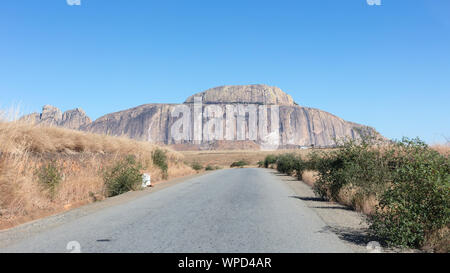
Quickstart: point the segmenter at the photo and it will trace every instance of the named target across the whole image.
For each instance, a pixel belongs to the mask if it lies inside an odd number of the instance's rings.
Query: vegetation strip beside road
[[[437,152],[418,139],[406,139],[389,143],[377,141],[373,139],[364,139],[358,143],[351,141],[344,142],[335,150],[324,152],[314,152],[305,157],[292,153],[277,155],[268,155],[260,165],[275,168],[280,172],[289,175],[293,175],[311,185],[318,196],[327,200],[338,202],[368,215],[370,234],[387,246],[393,246],[419,248],[427,251],[444,252],[449,252],[450,240],[450,161],[447,150]]]

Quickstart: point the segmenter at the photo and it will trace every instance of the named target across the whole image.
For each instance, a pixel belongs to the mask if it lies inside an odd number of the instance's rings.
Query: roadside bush
[[[142,165],[135,160],[137,159],[133,156],[127,156],[125,159],[121,160],[114,165],[108,169],[104,171],[103,178],[105,185],[105,195],[109,197],[121,194],[129,191],[138,189],[142,182],[142,177],[140,171],[142,169]]]
[[[264,166],[268,167],[276,161],[278,171],[290,175],[295,171],[300,179],[303,170],[310,170],[317,173],[317,180],[313,182],[314,192],[323,198],[343,203],[354,208],[358,207],[369,214],[369,221],[371,233],[389,246],[418,247],[424,247],[443,252],[449,252],[450,232],[450,159],[448,155],[439,153],[431,148],[419,139],[409,139],[405,138],[401,141],[379,143],[368,136],[359,141],[346,141],[340,144],[337,149],[326,152],[313,152],[309,155],[307,161],[293,154],[286,154],[276,157],[272,155],[265,157]]]
[[[371,224],[370,228],[374,234],[383,239],[389,245],[416,247],[421,247],[428,244],[427,240],[430,236],[448,228],[450,224],[450,159],[431,149],[423,142],[417,139],[405,139],[401,142],[396,143],[396,153],[392,155],[395,166],[393,170],[393,177],[392,184],[381,197],[377,211],[371,219]],[[446,233],[447,238],[438,238],[447,242],[450,234]]]
[[[288,175],[292,175],[295,172],[299,180],[301,180],[303,172],[308,168],[308,164],[302,159],[300,155],[297,155],[290,153],[286,154],[285,154],[278,156],[276,161],[277,169],[279,172],[284,173]]]
[[[355,203],[375,198],[373,214],[369,218],[371,233],[390,246],[421,247],[427,245],[432,248],[436,248],[439,242],[449,242],[448,231],[450,223],[450,165],[449,158],[431,149],[423,142],[418,139],[405,139],[380,146],[376,145],[369,139],[364,139],[358,143],[351,141],[343,143],[338,149],[328,153],[311,153],[308,168],[317,170],[319,176],[314,185],[314,190],[319,196],[343,203],[340,193],[344,189],[352,192],[350,203],[355,208]]]
[[[270,165],[275,164],[277,160],[277,156],[275,155],[267,155],[265,158],[264,163],[264,167],[269,169]]]
[[[152,152],[152,158],[153,164],[154,164],[159,167],[162,171],[162,177],[163,179],[167,179],[168,177],[168,169],[167,156],[165,151],[161,149],[157,149]]]
[[[192,168],[198,172],[199,171],[203,169],[203,167],[200,163],[196,162],[194,162],[191,166]]]
[[[279,156],[278,157],[276,161],[277,169],[279,172],[284,173],[288,175],[291,175],[295,169],[296,156],[294,154],[288,153],[290,154],[283,154]]]
[[[309,170],[313,171],[317,171],[324,158],[325,154],[322,152],[313,151],[308,155],[307,160],[305,160],[306,169]]]
[[[302,179],[303,172],[309,168],[308,162],[303,160],[301,156],[299,155],[295,157],[294,168],[296,175],[299,180],[303,180]]]
[[[39,183],[43,186],[46,191],[47,189],[50,199],[53,199],[56,192],[56,190],[57,186],[61,183],[62,179],[62,174],[59,167],[57,165],[55,161],[52,161],[47,164],[42,166],[37,170],[36,174],[38,178]]]
[[[320,196],[335,201],[339,201],[339,193],[344,187],[355,190],[358,195],[366,196],[373,195],[377,196],[385,190],[388,182],[392,180],[391,163],[387,154],[378,147],[374,146],[371,140],[364,140],[359,143],[352,141],[344,142],[338,149],[327,153],[313,153],[310,157],[309,168],[317,171],[319,176],[314,188],[315,192]]]
[[[211,165],[207,165],[205,168],[206,171],[217,170],[221,169],[221,167],[216,165],[215,166]]]
[[[250,164],[249,163],[249,162],[245,160],[241,160],[234,162],[229,166],[233,168],[234,167],[242,167]]]
[[[264,165],[264,161],[258,161],[257,164],[259,168],[262,168]]]

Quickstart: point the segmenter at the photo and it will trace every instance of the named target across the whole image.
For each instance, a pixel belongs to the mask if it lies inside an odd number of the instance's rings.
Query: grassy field
[[[289,150],[264,151],[254,150],[224,150],[192,151],[179,151],[180,154],[184,155],[184,161],[189,165],[197,162],[203,166],[211,165],[218,166],[225,168],[230,166],[234,162],[241,160],[245,160],[250,162],[250,166],[255,167],[258,161],[263,161],[267,155],[272,154],[276,155],[288,153],[293,153],[305,156],[317,149],[293,149]],[[435,144],[431,148],[446,156],[450,155],[450,145]],[[330,151],[333,149],[318,149],[321,151]]]
[[[288,152],[302,155],[306,156],[308,154],[313,150],[310,149],[298,149],[294,150],[282,150],[270,151],[248,150],[239,150],[217,151],[213,150],[207,151],[180,151],[180,153],[184,155],[184,159],[186,163],[190,165],[194,163],[198,163],[204,166],[210,165],[219,166],[223,168],[230,167],[231,164],[240,160],[244,160],[249,162],[251,167],[257,166],[258,161],[263,161],[267,155],[272,154],[283,154]]]

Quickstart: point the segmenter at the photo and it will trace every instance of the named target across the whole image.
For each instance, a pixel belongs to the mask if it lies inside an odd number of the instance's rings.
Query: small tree
[[[104,172],[103,177],[105,185],[105,195],[109,197],[121,194],[129,191],[138,189],[142,182],[142,176],[140,172],[142,165],[135,160],[137,159],[133,156],[127,156],[125,159],[121,160],[111,167]]]
[[[203,169],[203,167],[200,163],[196,162],[194,162],[191,166],[192,168],[198,172],[199,171]]]
[[[161,169],[163,174],[162,173],[163,179],[167,179],[168,175],[168,168],[167,157],[166,152],[161,149],[156,149],[156,150],[152,152],[152,159],[153,163]]]
[[[62,180],[62,174],[59,168],[56,163],[56,161],[52,161],[47,164],[40,167],[41,168],[37,171],[37,175],[39,183],[47,190],[50,198],[53,199],[56,192],[56,189]]]

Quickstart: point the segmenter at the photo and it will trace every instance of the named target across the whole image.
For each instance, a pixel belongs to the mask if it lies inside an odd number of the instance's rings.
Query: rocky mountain
[[[45,105],[42,109],[42,113],[33,113],[22,117],[21,120],[39,124],[43,124],[51,126],[59,126],[71,129],[79,129],[83,126],[86,126],[92,122],[91,120],[81,108],[77,108],[72,110],[69,110],[63,113],[56,107],[49,105]]]
[[[182,104],[147,104],[119,112],[108,114],[92,122],[80,108],[63,113],[57,108],[50,106],[44,106],[42,114],[31,114],[28,118],[34,118],[37,122],[97,133],[119,136],[126,136],[134,139],[148,141],[155,143],[172,145],[176,149],[231,149],[235,146],[252,148],[286,148],[320,146],[327,147],[335,145],[335,139],[347,138],[354,139],[359,139],[362,134],[379,135],[374,129],[366,126],[346,121],[322,110],[301,106],[294,102],[292,97],[278,88],[265,85],[245,85],[241,86],[225,86],[209,89],[191,96]]]

